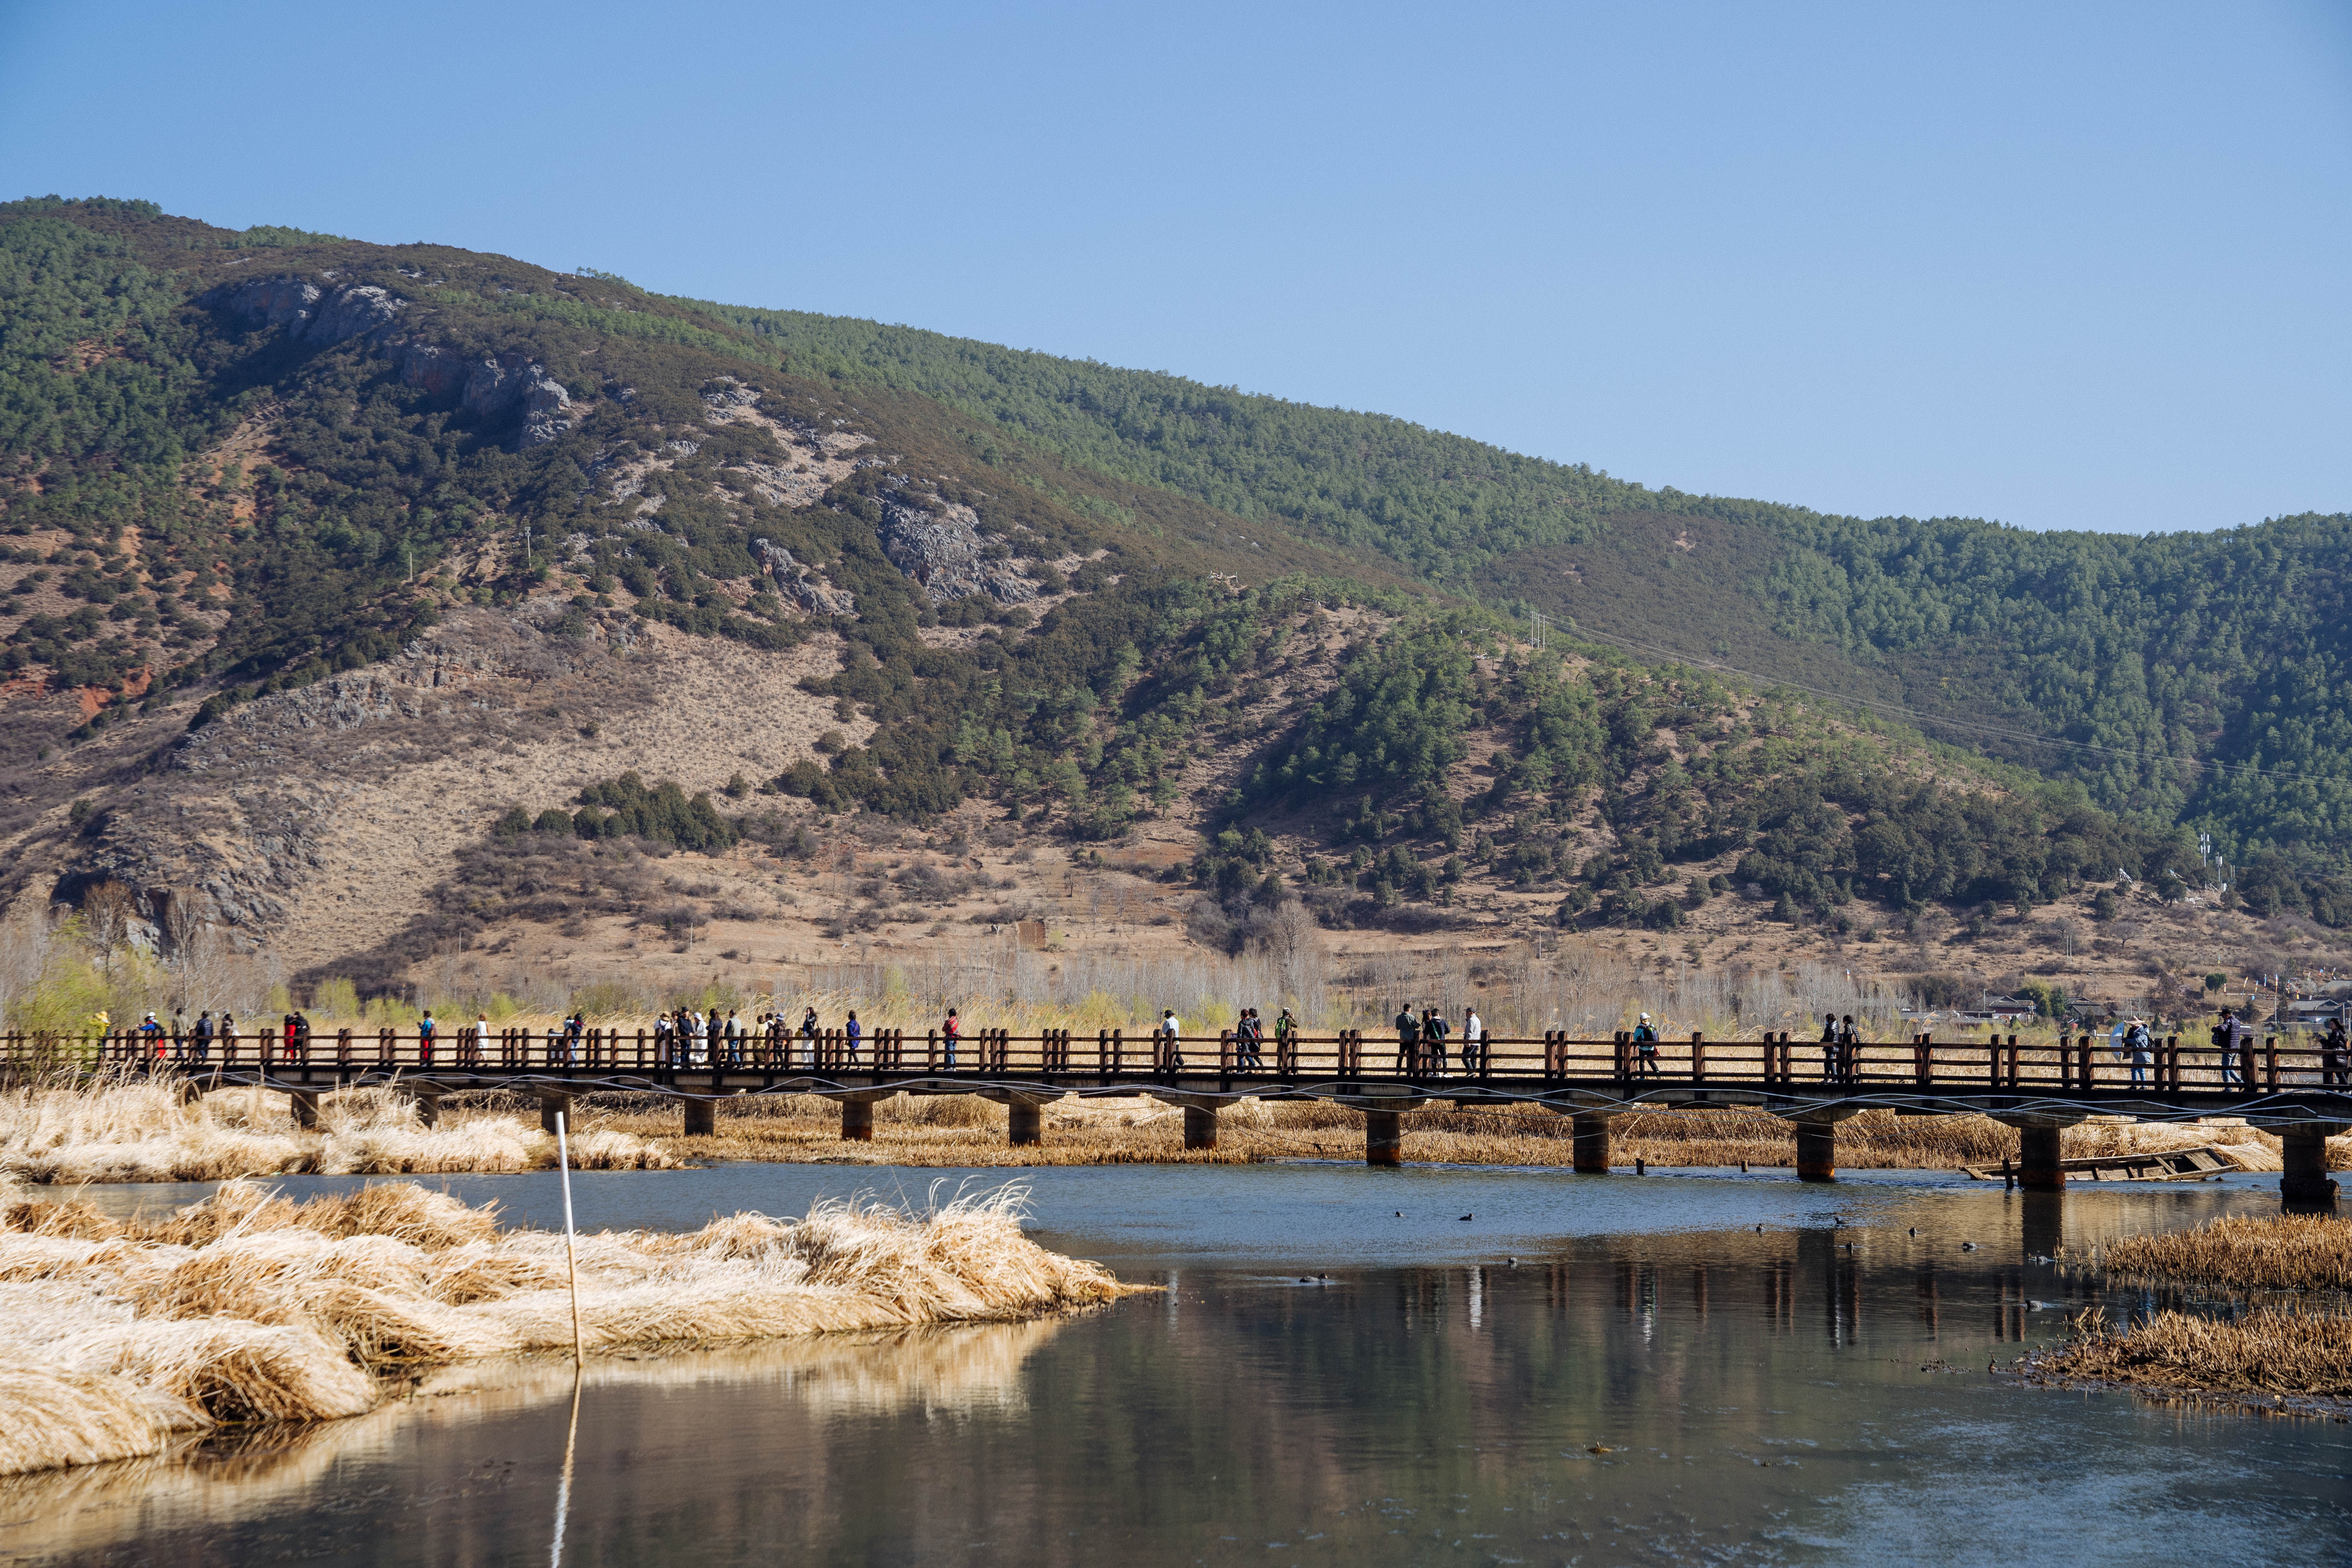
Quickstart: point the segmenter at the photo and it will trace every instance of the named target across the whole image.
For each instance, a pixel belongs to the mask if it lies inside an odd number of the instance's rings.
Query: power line
[[[2070,748],[2142,762],[2147,759],[2143,752],[2038,734],[2004,726],[1927,713],[1898,704],[1820,689],[1657,645],[1644,644],[1578,626],[1576,635],[1636,652],[1653,654],[1771,685],[1781,686],[1885,715],[1911,720],[1921,724],[1959,728],[2031,743]],[[2168,755],[2168,760],[2189,768],[2202,767],[2263,777],[2311,783],[2345,783],[2341,778],[2205,759]]]

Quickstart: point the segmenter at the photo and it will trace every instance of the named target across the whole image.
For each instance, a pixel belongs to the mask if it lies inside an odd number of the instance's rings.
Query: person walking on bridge
[[[191,1050],[194,1060],[200,1064],[208,1062],[211,1046],[215,1032],[214,1021],[208,1008],[202,1011],[191,1033]]]
[[[2347,1053],[2352,1053],[2352,1037],[2348,1037],[2345,1018],[2339,1014],[2330,1024],[2320,1043],[2323,1086],[2336,1087],[2352,1083],[2352,1061],[2347,1061]]]
[[[1641,1076],[1657,1076],[1660,1071],[1658,1048],[1659,1036],[1648,1013],[1642,1013],[1632,1037],[1635,1050],[1635,1072]]]
[[[1440,1009],[1433,1007],[1424,1012],[1423,1018],[1423,1035],[1433,1074],[1443,1077],[1448,1066],[1447,1039],[1450,1028],[1445,1014]]]
[[[2240,1070],[2242,1051],[2252,1033],[2237,1016],[2233,1009],[2224,1008],[2213,1034],[2213,1042],[2221,1055],[2221,1081],[2223,1087],[2246,1087]]]
[[[426,1008],[418,1025],[419,1054],[420,1066],[430,1068],[433,1062],[434,1047],[437,1027],[431,1010]]]
[[[806,1008],[800,1027],[800,1036],[806,1066],[813,1068],[817,1065],[817,1041],[820,1031],[820,1020],[813,1005]]]
[[[952,1071],[958,1067],[957,1055],[961,1028],[958,1009],[951,1006],[948,1010],[941,1027],[944,1056],[943,1066],[946,1070]]]
[[[1171,1075],[1184,1068],[1181,1047],[1181,1022],[1171,1008],[1164,1008],[1158,1032],[1162,1042],[1165,1069]]]
[[[1861,1036],[1853,1015],[1844,1015],[1840,1025],[1837,1049],[1839,1059],[1839,1081],[1850,1085],[1855,1080],[1861,1054]]]
[[[1284,1007],[1280,1012],[1275,1024],[1275,1036],[1277,1051],[1277,1068],[1293,1059],[1292,1047],[1299,1032],[1299,1026],[1289,1008]]]
[[[1486,1055],[1486,1034],[1483,1021],[1474,1006],[1465,1009],[1463,1029],[1462,1061],[1465,1073],[1482,1077],[1491,1068]]]
[[[844,1030],[846,1064],[853,1068],[856,1066],[862,1038],[863,1029],[856,1013],[849,1011]]]
[[[1836,1014],[1824,1014],[1824,1026],[1821,1040],[1822,1060],[1822,1079],[1824,1083],[1832,1082],[1838,1077],[1837,1065],[1839,1033]]]
[[[1244,1008],[1236,1026],[1236,1066],[1243,1071],[1263,1071],[1262,1048],[1264,1027],[1256,1008]]]

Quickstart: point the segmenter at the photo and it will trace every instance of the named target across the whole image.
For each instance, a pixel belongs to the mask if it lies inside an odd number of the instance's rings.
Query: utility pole
[[[526,523],[522,529],[526,549],[526,563],[527,571],[533,564],[530,542],[531,531],[530,525]]]

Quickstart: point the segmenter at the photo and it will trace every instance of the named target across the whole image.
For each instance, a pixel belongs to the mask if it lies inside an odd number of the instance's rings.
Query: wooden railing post
[[[2276,1091],[2279,1087],[2279,1062],[2276,1036],[2266,1037],[2264,1047],[2264,1086],[2267,1091]]]
[[[1706,1076],[1706,1058],[1705,1038],[1703,1033],[1695,1031],[1691,1037],[1691,1075],[1693,1082],[1704,1082]]]

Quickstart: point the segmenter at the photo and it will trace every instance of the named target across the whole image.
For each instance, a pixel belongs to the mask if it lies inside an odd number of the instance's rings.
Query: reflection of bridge
[[[2054,1046],[2021,1046],[2015,1035],[1976,1043],[1870,1043],[1838,1053],[1781,1035],[1745,1041],[1672,1040],[1646,1052],[1627,1036],[1595,1042],[1553,1034],[1439,1051],[1349,1032],[1283,1042],[1145,1035],[976,1031],[955,1042],[898,1029],[797,1037],[776,1033],[686,1046],[647,1032],[594,1027],[575,1037],[523,1029],[445,1035],[432,1044],[388,1030],[290,1044],[274,1035],[180,1044],[128,1035],[82,1042],[7,1037],[10,1064],[107,1065],[183,1074],[191,1092],[254,1085],[290,1095],[298,1122],[315,1125],[319,1095],[337,1089],[389,1084],[415,1098],[428,1123],[444,1094],[495,1089],[539,1097],[546,1124],[574,1097],[596,1091],[666,1095],[682,1101],[687,1133],[713,1131],[718,1101],[745,1094],[814,1093],[841,1102],[845,1139],[871,1139],[874,1102],[897,1094],[978,1094],[1008,1105],[1012,1143],[1042,1142],[1042,1106],[1068,1095],[1146,1094],[1183,1109],[1187,1148],[1214,1147],[1218,1109],[1245,1096],[1330,1100],[1365,1113],[1368,1163],[1401,1163],[1401,1114],[1436,1102],[1540,1107],[1571,1117],[1575,1169],[1606,1172],[1611,1117],[1636,1110],[1750,1108],[1793,1122],[1800,1178],[1833,1177],[1836,1123],[1869,1108],[1907,1115],[1985,1114],[2021,1131],[2020,1184],[2029,1188],[2062,1188],[2059,1131],[2097,1114],[2165,1122],[2236,1117],[2279,1135],[2285,1150],[2282,1194],[2294,1202],[2332,1202],[2324,1141],[2352,1125],[2352,1065],[2345,1052],[2261,1040],[2231,1058],[2166,1038],[2137,1068],[2117,1058],[2103,1036],[2063,1037]]]

